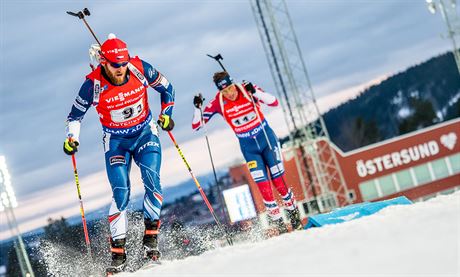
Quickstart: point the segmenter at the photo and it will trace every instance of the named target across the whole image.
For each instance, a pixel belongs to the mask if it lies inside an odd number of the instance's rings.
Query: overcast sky
[[[236,80],[251,80],[269,92],[276,93],[252,12],[248,1],[25,1],[1,0],[0,5],[1,21],[0,102],[0,155],[5,155],[19,203],[29,203],[23,213],[43,209],[42,205],[56,192],[70,188],[68,198],[77,200],[72,184],[73,178],[71,160],[62,151],[66,118],[86,74],[90,73],[88,47],[95,42],[81,21],[66,14],[66,10],[75,11],[88,7],[93,14],[87,19],[101,41],[112,32],[127,43],[131,55],[138,55],[153,65],[168,78],[176,90],[176,103],[173,115],[176,125],[174,133],[196,173],[201,174],[211,171],[202,132],[193,133],[190,126],[193,111],[192,98],[200,90],[209,101],[217,92],[211,81],[212,75],[220,67],[205,55],[222,53],[225,65]],[[441,16],[429,14],[424,0],[370,0],[366,1],[320,0],[314,1],[287,1],[314,89],[324,110],[361,90],[364,86],[449,50],[451,45],[439,35],[446,32]],[[105,176],[100,124],[95,112],[92,108],[84,119],[81,132],[81,146],[77,156],[77,166],[82,179],[97,176],[97,182],[82,184],[83,194],[102,187],[108,191],[109,186]],[[242,157],[236,139],[220,118],[209,124],[210,139],[220,168]],[[167,136],[163,134],[161,140],[163,147],[162,182],[164,186],[170,186],[187,179],[188,175]],[[269,117],[272,127],[280,134],[286,133],[279,108],[272,111]],[[159,111],[158,93],[150,90],[151,111],[156,115]],[[99,197],[107,204],[110,200],[110,194],[102,193]],[[41,199],[41,204],[28,200]]]

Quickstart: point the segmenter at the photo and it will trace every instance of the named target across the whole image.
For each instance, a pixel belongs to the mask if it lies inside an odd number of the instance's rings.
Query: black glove
[[[174,127],[174,123],[173,119],[169,116],[164,114],[162,114],[158,120],[157,122],[160,127],[165,131],[171,131]]]
[[[78,147],[79,145],[78,141],[74,141],[67,137],[64,143],[63,148],[64,152],[68,155],[72,155],[76,153],[78,151]]]
[[[198,94],[194,96],[193,103],[195,107],[199,109],[201,108],[204,101],[205,100],[201,94],[202,93],[198,93]]]
[[[247,81],[244,81],[243,84],[245,89],[252,94],[254,94],[256,91],[252,83]]]

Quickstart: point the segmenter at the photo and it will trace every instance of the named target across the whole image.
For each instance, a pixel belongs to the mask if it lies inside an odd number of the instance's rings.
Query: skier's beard
[[[126,78],[126,70],[124,73],[118,70],[113,73],[109,70],[106,70],[107,75],[112,83],[116,85],[120,85],[123,84]]]

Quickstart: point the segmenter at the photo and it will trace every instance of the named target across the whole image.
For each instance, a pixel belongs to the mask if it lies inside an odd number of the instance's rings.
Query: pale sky
[[[201,92],[209,101],[217,92],[211,80],[214,72],[221,68],[205,54],[223,54],[224,64],[236,80],[249,79],[269,92],[276,93],[252,12],[248,1],[25,1],[2,0],[0,4],[0,59],[0,155],[5,155],[20,207],[16,213],[22,229],[28,230],[46,223],[46,218],[79,214],[78,199],[76,195],[71,160],[62,151],[62,144],[65,138],[65,121],[80,86],[89,72],[88,46],[95,42],[81,21],[66,14],[66,10],[75,11],[88,7],[92,14],[87,19],[101,41],[110,33],[114,33],[127,43],[131,55],[137,55],[150,63],[166,76],[176,89],[176,103],[173,115],[176,125],[174,134],[197,176],[212,171],[209,161],[203,132],[192,132],[190,124],[193,112],[192,98],[195,93]],[[429,14],[424,0],[376,0],[360,1],[356,0],[288,1],[288,5],[313,87],[323,111],[355,95],[366,86],[432,57],[450,50],[450,43],[439,35],[446,31],[441,16]],[[110,191],[105,172],[101,139],[102,131],[95,111],[91,108],[83,121],[77,163],[86,210],[91,210],[110,202]],[[228,164],[242,159],[237,140],[221,119],[217,117],[207,126],[217,167],[224,170]],[[175,185],[190,178],[167,135],[160,136],[163,147],[162,183],[165,187]],[[269,111],[268,119],[273,129],[281,136],[287,133],[280,107]],[[154,116],[159,112],[158,94],[152,89],[149,95]],[[2,213],[0,240],[6,236],[6,224]],[[136,192],[142,192],[139,176],[132,179]]]

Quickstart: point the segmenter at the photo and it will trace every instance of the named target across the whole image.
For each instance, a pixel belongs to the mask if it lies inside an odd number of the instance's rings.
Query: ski
[[[106,276],[112,276],[119,273],[124,272],[124,268],[110,267],[109,266],[106,270]]]
[[[139,270],[145,270],[150,269],[157,266],[161,265],[161,261],[157,260],[150,260],[146,262]]]

